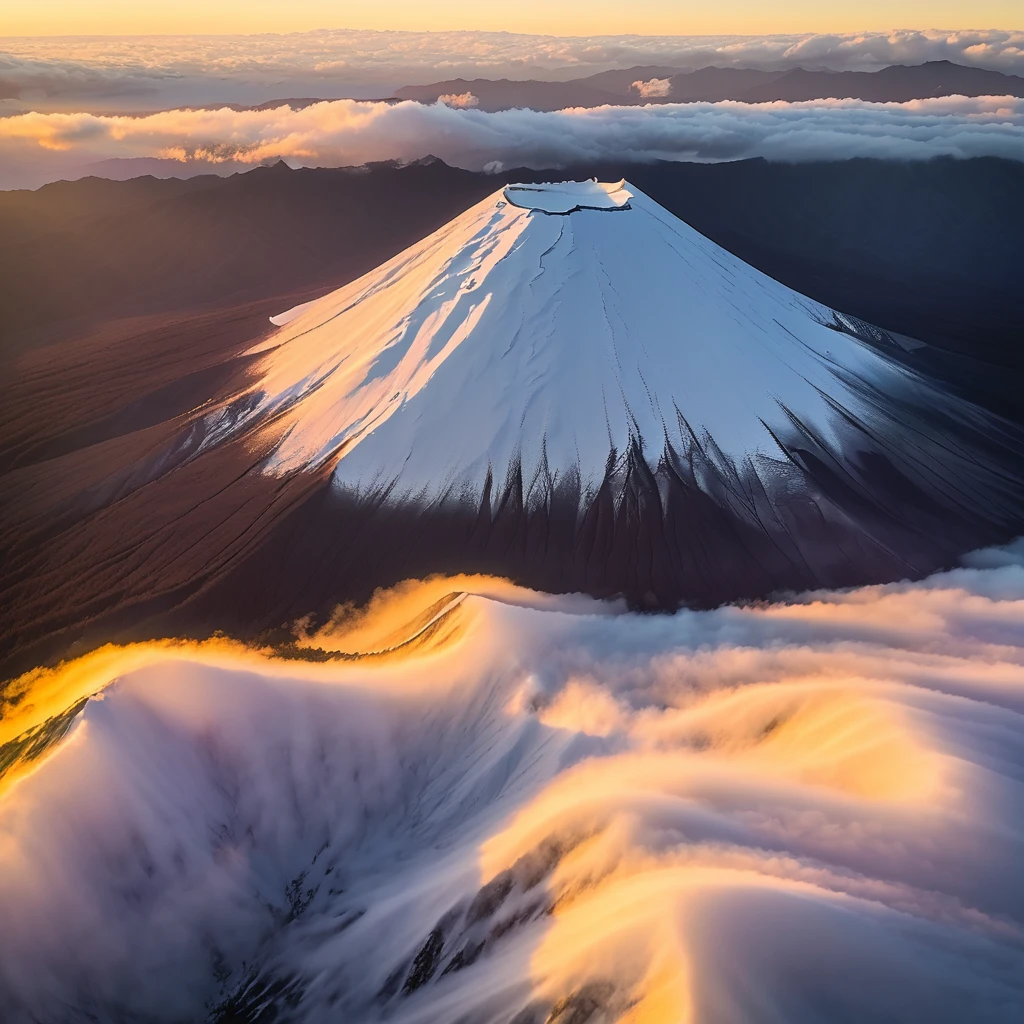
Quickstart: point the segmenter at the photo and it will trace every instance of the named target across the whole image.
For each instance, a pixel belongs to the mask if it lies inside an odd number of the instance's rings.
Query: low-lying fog
[[[381,598],[368,614],[302,630],[288,660],[222,641],[104,649],[64,667],[15,680],[0,729],[8,771],[0,801],[0,1016],[6,1021],[176,1021],[252,1019],[273,1004],[279,1021],[749,1021],[758,1024],[848,1020],[1019,1021],[1024,1002],[1024,548],[977,553],[968,566],[921,582],[800,596],[783,603],[643,617],[581,598],[548,598],[479,577],[407,586]],[[91,695],[61,741],[69,711]]]

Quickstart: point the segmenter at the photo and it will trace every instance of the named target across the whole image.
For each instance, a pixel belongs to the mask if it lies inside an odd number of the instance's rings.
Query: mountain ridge
[[[876,71],[817,71],[799,67],[781,71],[710,66],[690,72],[661,67],[641,67],[597,74],[564,82],[459,79],[397,89],[394,97],[432,103],[444,96],[471,94],[481,110],[495,111],[524,106],[539,110],[555,110],[571,106],[592,107],[607,104],[740,101],[749,103],[810,101],[820,99],[856,99],[873,102],[901,102],[956,94],[969,96],[992,95],[1024,96],[1024,77],[939,60],[916,65],[892,65]],[[637,86],[644,83],[656,82],[658,88],[641,91]]]

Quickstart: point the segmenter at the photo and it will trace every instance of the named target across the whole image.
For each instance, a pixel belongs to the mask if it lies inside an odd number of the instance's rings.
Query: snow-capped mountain
[[[258,381],[243,401],[208,420],[214,436],[273,421],[276,440],[261,472],[277,475],[330,470],[332,499],[300,528],[316,538],[307,551],[312,578],[382,576],[374,585],[425,572],[483,570],[547,589],[627,594],[635,603],[660,606],[763,595],[780,588],[848,584],[922,574],[968,548],[1013,534],[1022,505],[1019,432],[900,365],[899,351],[916,344],[811,301],[750,267],[676,218],[626,182],[507,186],[378,269],[340,290],[272,318],[278,329],[259,346]]]
[[[708,240],[627,183],[506,186],[351,285],[278,315],[256,336],[246,320],[229,361],[211,366],[201,351],[182,349],[174,386],[150,378],[144,348],[131,368],[137,401],[98,422],[72,452],[62,436],[9,479],[20,505],[0,527],[6,594],[0,637],[19,670],[113,639],[226,633],[241,638],[263,637],[312,613],[322,622],[340,603],[364,603],[379,587],[436,574],[485,573],[545,592],[625,597],[635,609],[709,605],[789,591],[922,577],[980,546],[1002,543],[1024,532],[1024,439],[1020,430],[908,367],[929,361],[916,344],[797,294]],[[161,411],[178,386],[194,399],[180,414]],[[21,515],[52,523],[26,540]]]
[[[1024,815],[1024,541],[960,553],[1024,530],[1022,432],[907,367],[914,343],[793,293],[705,239],[628,184],[509,185],[353,285],[279,314],[260,337],[245,318],[230,361],[208,366],[168,327],[186,375],[155,388],[138,341],[138,401],[105,416],[72,452],[59,434],[8,477],[24,495],[17,514],[0,517],[0,561],[11,586],[0,633],[47,652],[0,687],[0,1017],[3,1024],[334,1024],[662,1024],[830,1024],[838,1020],[1000,1024],[1024,1020]],[[781,588],[891,580],[957,561],[956,568],[920,579],[648,616],[637,609],[768,594]]]

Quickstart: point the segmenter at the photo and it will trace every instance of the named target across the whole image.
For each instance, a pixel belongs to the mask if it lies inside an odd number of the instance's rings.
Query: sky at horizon
[[[625,9],[611,0],[521,0],[514,6],[482,5],[475,0],[451,0],[442,5],[426,5],[416,0],[383,0],[367,6],[320,0],[185,0],[144,4],[134,0],[100,0],[87,4],[79,0],[45,0],[37,5],[12,5],[0,15],[0,36],[65,35],[280,33],[336,28],[389,30],[479,30],[576,35],[639,33],[668,34],[735,34],[882,31],[899,28],[937,28],[949,30],[991,28],[1011,29],[1024,26],[1024,9],[1018,0],[979,0],[969,5],[957,0],[846,0],[826,5],[814,0],[787,0],[773,5],[762,0],[700,0],[684,4],[674,0],[636,0]]]

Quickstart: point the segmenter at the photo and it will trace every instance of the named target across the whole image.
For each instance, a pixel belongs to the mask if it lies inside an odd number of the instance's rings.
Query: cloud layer
[[[797,66],[864,69],[941,59],[1024,74],[1024,31],[896,31],[884,33],[782,35],[759,37],[725,36],[626,36],[564,37],[478,32],[386,32],[341,30],[258,36],[0,38],[0,98],[10,109],[139,110],[183,105],[232,102],[252,104],[283,97],[382,97],[399,86],[459,77],[576,79],[605,69],[660,64],[689,70],[711,64],[768,68]]]
[[[946,154],[958,157],[993,156],[1024,160],[1024,99],[1005,97],[945,97],[895,104],[834,100],[750,105],[732,101],[538,112],[529,110],[482,112],[465,95],[435,105],[372,103],[347,100],[320,103],[301,109],[172,111],[141,117],[33,113],[0,119],[0,156],[6,156],[10,167],[35,168],[36,183],[53,179],[69,168],[108,158],[164,157],[186,164],[194,160],[231,161],[242,167],[282,158],[298,166],[341,166],[388,159],[413,160],[431,153],[450,163],[472,169],[505,166],[555,167],[585,161],[724,160],[759,156],[784,161],[870,157],[920,159]]]
[[[237,997],[236,1010],[287,1000],[293,1021],[539,1021],[600,1008],[602,1020],[815,1024],[837,1020],[1019,1021],[1024,1004],[1024,888],[1019,867],[1024,845],[1024,572],[1021,546],[974,555],[973,565],[920,582],[802,595],[787,603],[660,616],[633,616],[585,599],[544,597],[480,578],[405,585],[354,620],[344,616],[302,639],[305,646],[352,652],[423,639],[383,657],[319,663],[277,660],[223,641],[115,647],[15,682],[14,722],[0,720],[0,741],[64,714],[71,731],[0,793],[0,898],[10,926],[0,931],[0,1012],[5,1019],[84,1020],[119,1014],[156,1022],[203,1018],[219,1001]]]

